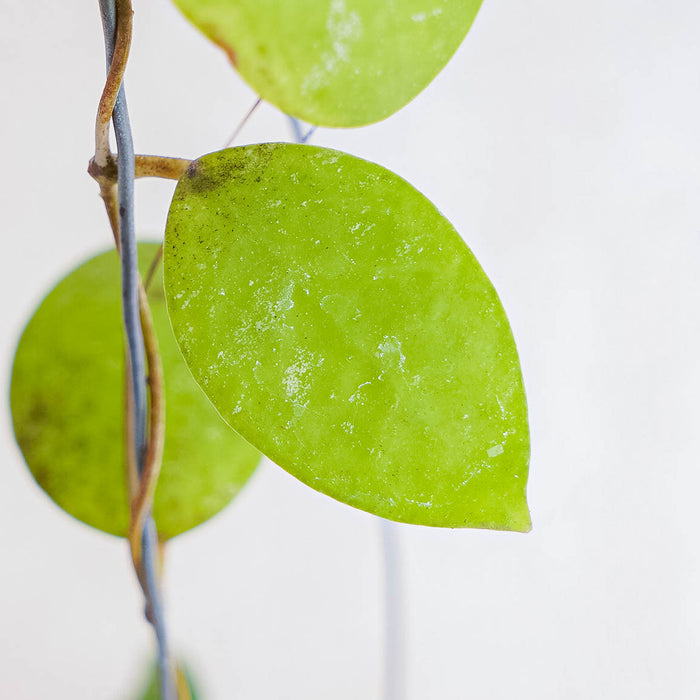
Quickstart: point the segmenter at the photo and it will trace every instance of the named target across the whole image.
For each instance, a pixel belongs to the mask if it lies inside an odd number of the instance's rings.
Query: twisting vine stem
[[[99,183],[121,260],[123,313],[127,345],[127,460],[130,465],[130,479],[132,504],[129,537],[134,564],[146,601],[146,615],[154,628],[158,644],[161,693],[164,700],[175,700],[177,691],[175,677],[170,665],[166,630],[159,589],[159,548],[156,529],[151,513],[152,500],[162,455],[164,412],[162,385],[162,370],[146,295],[139,277],[134,218],[135,157],[123,82],[123,78],[130,47],[133,13],[130,0],[99,0],[105,40],[108,76],[98,110],[95,144],[97,149],[89,170]],[[117,164],[109,150],[109,118],[113,121],[117,144]],[[151,410],[148,412],[148,388],[149,378],[151,386]],[[150,371],[147,379],[146,360]]]
[[[151,400],[149,418],[149,439],[147,443],[143,466],[140,470],[137,462],[138,479],[133,482],[135,487],[131,492],[131,509],[129,531],[129,538],[134,564],[138,572],[142,563],[142,548],[140,535],[150,514],[162,460],[164,441],[165,410],[163,391],[163,373],[151,314],[144,287],[140,283],[139,287],[140,305],[140,318],[149,373],[148,379],[151,389]]]
[[[117,23],[116,18],[117,5],[113,2],[109,3],[113,9],[109,18],[113,31],[107,38],[107,14],[111,10],[100,0],[107,53],[107,77],[105,85],[98,107],[95,137],[95,159],[99,167],[104,168],[113,162],[110,152],[109,143],[109,127],[120,92],[130,49],[132,32],[131,9],[130,4],[117,0],[117,4],[121,6],[123,21]]]

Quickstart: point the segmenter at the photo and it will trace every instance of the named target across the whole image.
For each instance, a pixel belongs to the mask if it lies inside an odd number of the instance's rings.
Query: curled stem
[[[124,88],[122,83],[131,37],[132,15],[131,0],[99,0],[104,30],[108,69],[108,77],[98,111],[96,134],[96,153],[91,165],[107,210],[115,241],[121,259],[123,312],[126,337],[127,362],[126,421],[127,470],[132,502],[129,537],[135,569],[146,600],[146,616],[154,628],[157,640],[162,696],[164,700],[175,700],[177,689],[175,675],[169,660],[167,637],[160,597],[158,554],[159,550],[155,524],[151,515],[152,500],[161,460],[164,426],[164,413],[161,366],[146,294],[138,273],[137,248],[135,238],[133,193],[135,174],[135,157]],[[117,145],[116,164],[109,150],[109,116],[113,119]],[[149,385],[146,373],[147,364],[150,377],[150,411],[148,403]]]
[[[130,0],[116,0],[116,31],[114,35],[114,42],[111,59],[108,56],[108,73],[104,88],[98,106],[95,133],[95,161],[100,168],[106,168],[113,160],[109,145],[109,134],[110,124],[122,82],[128,59],[131,44],[133,23],[132,19],[133,13]]]
[[[160,357],[151,313],[144,286],[139,282],[140,314],[149,374],[148,379],[150,391],[149,434],[144,467],[138,480],[137,487],[131,498],[131,513],[129,529],[129,538],[135,569],[139,570],[141,563],[141,536],[145,520],[150,514],[162,460],[165,429],[165,411],[162,362]]]
[[[143,287],[147,293],[154,277],[158,266],[162,259],[163,253],[163,244],[161,243],[158,248],[157,252],[152,261],[147,272]]]

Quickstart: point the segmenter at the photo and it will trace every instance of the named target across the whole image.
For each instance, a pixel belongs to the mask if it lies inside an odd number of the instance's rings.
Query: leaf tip
[[[532,522],[530,513],[525,494],[519,495],[516,502],[514,502],[506,517],[506,523],[504,528],[513,532],[528,533],[532,530]]]

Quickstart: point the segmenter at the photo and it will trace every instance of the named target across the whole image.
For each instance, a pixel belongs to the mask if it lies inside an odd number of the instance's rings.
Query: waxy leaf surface
[[[124,364],[119,259],[114,251],[92,258],[61,281],[44,300],[23,332],[14,360],[11,390],[11,406],[16,439],[37,482],[58,505],[81,521],[112,534],[125,536],[128,525],[128,503],[123,446]],[[166,406],[166,429],[163,464],[155,497],[154,514],[160,539],[166,539],[195,526],[224,508],[241,488],[260,459],[259,453],[224,423],[191,376],[175,342],[165,308],[161,273],[156,274],[150,286],[149,296],[163,364]],[[159,246],[141,243],[138,250],[143,275]]]
[[[427,525],[527,530],[531,524],[525,499],[529,446],[526,403],[516,350],[505,313],[489,280],[453,227],[422,194],[396,175],[379,166],[333,150],[288,144],[265,144],[221,151],[196,160],[179,182],[169,214],[164,255],[166,297],[175,335],[194,375],[226,421],[276,463],[312,487],[343,502],[390,519]]]
[[[241,75],[260,96],[285,112],[314,124],[326,126],[358,126],[378,121],[396,112],[423,90],[445,65],[463,40],[477,13],[482,0],[278,0],[175,0],[175,4],[208,37],[223,48]]]

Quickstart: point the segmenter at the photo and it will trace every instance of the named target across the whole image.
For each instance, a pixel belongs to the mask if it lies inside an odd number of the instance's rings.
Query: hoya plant
[[[265,100],[293,118],[299,143],[262,143],[228,148],[191,159],[134,154],[122,80],[129,53],[133,12],[130,0],[100,0],[109,74],[98,109],[95,154],[88,169],[100,186],[116,248],[85,262],[56,285],[30,319],[19,342],[12,371],[11,404],[16,439],[35,480],[61,508],[89,525],[127,539],[158,642],[158,691],[164,699],[191,697],[190,685],[170,657],[160,591],[160,558],[167,540],[213,516],[234,498],[264,455],[305,484],[337,500],[389,520],[436,527],[529,531],[530,518],[526,501],[529,443],[526,400],[517,352],[506,314],[490,281],[458,232],[429,200],[398,175],[379,165],[339,151],[310,145],[300,126],[358,127],[387,118],[412,100],[442,69],[467,34],[481,2],[473,0],[174,0],[188,20],[227,54],[234,70]],[[133,199],[134,179],[146,175],[178,180],[162,240],[136,246]],[[117,153],[110,151],[110,121],[114,125]]]

